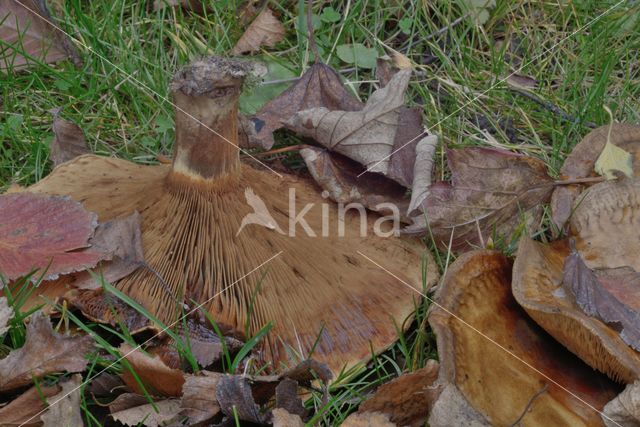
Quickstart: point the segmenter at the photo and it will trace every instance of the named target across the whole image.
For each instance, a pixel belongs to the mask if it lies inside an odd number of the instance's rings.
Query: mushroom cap
[[[166,323],[174,321],[181,312],[180,305],[183,301],[208,302],[205,306],[219,324],[241,335],[247,323],[252,335],[271,320],[275,323],[267,339],[265,358],[277,363],[289,359],[289,348],[309,358],[309,350],[315,347],[313,357],[326,363],[335,372],[346,366],[351,367],[390,346],[397,338],[394,320],[401,323],[412,314],[418,294],[366,260],[358,251],[374,259],[383,260],[393,273],[420,291],[437,281],[437,267],[421,242],[413,239],[379,237],[372,233],[370,212],[366,236],[361,237],[360,215],[353,209],[346,212],[343,238],[337,232],[337,207],[323,199],[309,180],[285,175],[281,180],[275,174],[242,164],[239,174],[223,176],[212,183],[199,183],[172,172],[170,166],[140,166],[124,160],[85,155],[59,166],[46,178],[29,188],[32,192],[67,195],[83,203],[103,221],[139,210],[141,217],[143,248],[149,269],[142,269],[114,284]],[[254,211],[247,203],[248,189],[262,200],[278,227],[249,224],[239,232],[243,218]],[[311,237],[298,225],[295,237],[289,237],[289,190],[295,190],[296,215],[309,203],[315,204],[304,217],[317,236]],[[331,231],[322,235],[323,208],[329,213]],[[248,274],[267,261],[259,271]],[[423,280],[423,263],[427,274]]]
[[[601,425],[599,413],[607,402],[620,391],[620,387],[604,376],[596,373],[557,343],[535,324],[517,304],[511,294],[511,262],[499,252],[482,250],[467,253],[458,258],[449,268],[443,282],[436,295],[439,306],[433,306],[428,320],[436,334],[441,369],[439,381],[443,384],[454,384],[470,404],[490,421],[491,425],[512,425],[524,414],[521,425]],[[570,390],[577,398],[565,390]]]
[[[597,318],[589,316],[577,305],[573,297],[567,294],[562,286],[564,261],[570,252],[567,241],[557,241],[550,245],[538,243],[527,237],[521,237],[514,265],[512,289],[514,297],[533,319],[557,340],[591,366],[615,380],[630,383],[640,377],[640,354],[628,346],[622,339],[617,331]]]

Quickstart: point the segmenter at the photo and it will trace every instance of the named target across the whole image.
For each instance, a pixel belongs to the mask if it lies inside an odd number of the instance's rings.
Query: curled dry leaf
[[[182,390],[185,380],[185,375],[181,370],[168,367],[158,357],[153,357],[143,352],[141,349],[131,347],[128,343],[123,343],[118,349],[120,354],[128,363],[144,386],[148,393],[155,395],[178,397],[182,396]],[[125,365],[121,376],[125,384],[136,393],[141,394],[145,394],[127,365]]]
[[[144,396],[131,393],[121,394],[113,403],[109,405],[112,419],[128,426],[138,426],[142,424],[147,427],[157,427],[166,425],[165,423],[173,421],[178,415],[180,408],[180,401],[177,399],[167,399],[153,402],[153,404]]]
[[[521,214],[528,212],[548,200],[553,188],[553,180],[548,176],[545,163],[538,159],[498,149],[473,147],[469,148],[447,150],[447,159],[451,174],[451,183],[440,182],[431,186],[421,205],[422,215],[416,217],[416,223],[404,230],[408,233],[424,233],[427,229],[425,220],[429,222],[429,228],[437,244],[447,248],[453,233],[452,248],[459,249],[476,245],[491,236],[496,232],[508,236],[521,221]]]
[[[216,388],[216,397],[222,411],[228,418],[233,419],[236,417],[240,420],[254,423],[263,424],[267,422],[267,417],[261,413],[260,408],[255,402],[252,394],[252,390],[248,378],[238,375],[226,375],[219,379]]]
[[[598,318],[617,329],[621,328],[620,335],[624,342],[636,350],[640,351],[640,275],[630,268],[626,267],[594,271],[587,267],[575,247],[565,261],[563,275],[563,283],[574,296],[577,304],[587,315]]]
[[[9,306],[7,299],[4,297],[0,297],[0,336],[4,335],[9,329],[8,323],[13,316],[14,315],[13,308]]]
[[[26,340],[23,347],[11,351],[8,356],[0,361],[0,391],[12,390],[30,384],[34,378],[40,378],[46,375],[59,372],[65,372],[75,373],[83,371],[88,362],[85,356],[92,350],[93,342],[91,336],[68,336],[59,334],[53,331],[49,319],[40,313],[35,313],[31,318],[26,330]]]
[[[323,107],[329,110],[340,110],[351,111],[360,110],[363,105],[346,90],[339,75],[330,67],[321,63],[315,63],[290,87],[277,97],[266,104],[261,109],[251,120],[255,128],[255,140],[248,139],[250,144],[266,149],[270,149],[274,145],[273,132],[281,128],[287,120],[299,111],[314,108]]]
[[[105,257],[103,253],[91,249],[79,250],[87,248],[97,224],[96,215],[84,209],[81,204],[66,197],[52,196],[41,196],[28,193],[15,193],[0,196],[0,274],[10,280],[15,279],[30,272],[34,269],[47,269],[47,279],[55,278],[60,274],[65,274],[95,266],[97,262]]]
[[[269,8],[265,7],[252,22],[238,41],[232,50],[232,55],[238,55],[249,52],[255,52],[264,46],[271,47],[284,39],[285,29],[281,22],[277,19]]]
[[[633,155],[633,162],[634,174],[638,175],[640,171],[640,126],[623,123],[613,123],[593,130],[578,143],[567,157],[560,171],[560,179],[574,180],[588,177],[595,174],[594,168],[597,160],[602,152],[609,136],[611,143]],[[556,187],[551,199],[552,218],[558,229],[562,229],[573,212],[573,206],[585,185],[564,185]]]
[[[587,315],[576,303],[570,292],[565,291],[563,284],[563,267],[570,250],[566,241],[559,241],[549,245],[538,243],[524,236],[520,241],[514,267],[512,289],[514,297],[518,302],[537,323],[562,344],[578,356],[586,363],[617,381],[628,383],[640,378],[640,359],[637,352],[630,348],[621,338],[618,331],[608,326],[598,319]]]
[[[626,386],[625,390],[620,393],[616,398],[606,404],[603,410],[602,419],[606,427],[632,427],[640,425],[640,380]]]
[[[81,65],[80,57],[68,38],[51,24],[52,18],[47,8],[44,0],[3,0],[0,4],[0,40],[7,44],[0,53],[0,70],[13,70],[22,68],[35,62],[32,58],[50,64],[70,57],[76,66]]]
[[[512,425],[520,420],[526,425],[598,425],[599,412],[610,399],[618,393],[618,386],[605,376],[597,374],[547,335],[520,308],[511,294],[511,263],[500,252],[486,251],[473,251],[462,255],[449,268],[443,283],[435,296],[438,306],[433,306],[428,320],[437,336],[438,353],[441,359],[439,382],[456,386],[471,406],[481,413],[491,425]],[[441,393],[439,400],[448,398]]]
[[[433,405],[441,391],[441,386],[434,383],[438,377],[439,363],[434,360],[429,360],[424,368],[403,375],[392,381],[382,385],[373,395],[360,405],[358,412],[380,412],[388,415],[391,422],[404,426],[410,425],[415,426],[424,425]]]
[[[3,427],[12,427],[16,426],[29,427],[38,427],[42,426],[42,421],[39,416],[41,412],[47,408],[46,399],[50,398],[58,394],[62,388],[58,384],[50,386],[41,384],[37,387],[32,387],[10,402],[5,406],[0,407],[0,425]]]
[[[292,379],[286,378],[277,385],[275,392],[276,400],[275,404],[277,408],[285,409],[289,414],[303,417],[306,413],[302,400],[298,395],[298,382]]]
[[[74,123],[59,117],[59,113],[60,109],[55,109],[53,115],[54,115],[53,126],[54,137],[50,147],[50,158],[55,166],[70,160],[81,155],[86,154],[90,152],[85,139],[84,133],[81,128]]]
[[[223,374],[206,371],[201,371],[202,376],[190,375],[186,376],[181,400],[180,415],[188,417],[190,424],[207,423],[220,413],[220,406],[216,398],[216,391],[218,383]]]
[[[44,413],[40,417],[43,422],[43,427],[56,427],[60,426],[71,427],[83,427],[80,403],[82,379],[82,375],[76,374],[66,381],[60,382],[61,392],[47,398],[48,410]]]

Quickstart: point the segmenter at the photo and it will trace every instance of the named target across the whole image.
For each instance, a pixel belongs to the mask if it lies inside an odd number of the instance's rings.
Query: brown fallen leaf
[[[363,104],[359,101],[344,88],[341,78],[334,69],[322,63],[315,63],[290,87],[277,97],[266,104],[261,109],[251,120],[255,129],[255,140],[249,139],[250,144],[268,150],[274,145],[273,132],[283,127],[285,122],[299,111],[313,108],[324,107],[330,110],[338,110],[353,111],[362,109]]]
[[[236,417],[240,420],[254,423],[263,424],[267,422],[268,418],[265,414],[261,413],[260,408],[255,402],[252,392],[251,386],[248,378],[238,375],[225,375],[219,379],[216,388],[216,397],[222,411],[228,418],[233,419]]]
[[[30,384],[34,378],[40,378],[46,375],[59,372],[65,372],[75,373],[83,371],[88,362],[85,356],[92,350],[94,340],[89,336],[72,336],[62,335],[54,332],[49,319],[37,311],[31,318],[26,330],[26,340],[23,347],[11,351],[8,356],[0,361],[0,391],[9,391]]]
[[[588,316],[594,316],[615,327],[620,329],[620,336],[630,347],[640,351],[640,275],[629,267],[624,267],[595,272],[587,267],[579,254],[574,247],[565,262],[563,273],[563,284],[574,295],[576,302]]]
[[[13,309],[8,303],[7,299],[4,297],[0,297],[0,336],[4,335],[9,329],[8,323],[14,314]]]
[[[189,422],[191,425],[199,423],[207,423],[220,413],[220,406],[216,398],[216,390],[218,382],[223,375],[219,373],[206,371],[201,371],[201,376],[193,375],[187,375],[183,387],[183,392],[181,400],[181,406],[180,415],[188,417]]]
[[[149,394],[165,396],[178,397],[182,396],[182,390],[185,380],[185,375],[180,369],[173,369],[165,365],[159,358],[150,356],[138,348],[135,349],[125,342],[119,348],[120,355],[127,361]],[[139,394],[144,394],[144,392],[129,369],[126,365],[121,375],[124,382],[130,389]]]
[[[6,406],[0,407],[0,426],[5,427],[14,427],[18,426],[31,427],[42,426],[42,422],[39,416],[40,413],[47,408],[46,399],[58,394],[62,388],[58,385],[49,386],[41,384],[37,387],[32,387],[15,399],[7,404]]]
[[[57,427],[61,426],[70,427],[83,427],[80,403],[81,394],[80,389],[82,382],[82,375],[76,374],[66,381],[60,383],[61,389],[59,393],[47,398],[48,410],[41,415],[40,417],[43,422],[43,427]]]
[[[117,421],[127,426],[137,426],[142,424],[147,427],[157,427],[165,425],[165,423],[173,421],[177,418],[180,408],[180,401],[177,399],[168,399],[156,401],[152,404],[145,396],[132,393],[126,393],[117,397],[109,406],[113,420]]]
[[[306,425],[302,420],[299,415],[289,413],[286,409],[280,408],[275,408],[272,412],[273,417],[272,421],[273,423],[273,427],[303,427]]]
[[[59,275],[94,267],[105,255],[92,249],[78,250],[87,248],[97,224],[97,215],[85,210],[81,204],[66,197],[37,195],[29,193],[15,193],[0,196],[0,273],[8,280],[15,279],[30,272],[34,269],[47,269],[46,279],[53,279]]]
[[[490,427],[491,425],[481,413],[471,406],[469,402],[454,384],[448,384],[441,391],[440,396],[434,404],[429,415],[428,424],[431,427],[448,427],[452,426],[483,427]]]
[[[59,117],[60,108],[53,111],[53,126],[54,137],[50,147],[50,158],[55,166],[70,160],[80,155],[90,153],[85,138],[84,133],[81,128],[74,123]]]
[[[390,421],[402,426],[416,426],[423,425],[431,411],[431,407],[436,400],[442,388],[434,384],[438,377],[439,363],[430,359],[425,367],[416,371],[405,374],[379,387],[374,394],[360,405],[357,412],[376,412],[383,413],[389,416]]]
[[[436,336],[440,364],[439,385],[454,384],[472,407],[483,416],[477,421],[493,425],[510,426],[520,422],[524,425],[567,425],[576,426],[599,425],[601,408],[619,392],[619,386],[605,376],[598,374],[555,341],[527,316],[512,295],[511,286],[512,269],[510,260],[497,251],[478,250],[462,254],[447,270],[447,275],[435,295],[438,305],[433,305],[429,315],[429,322]],[[441,394],[437,400],[456,398],[455,393],[447,395]],[[461,407],[459,399],[446,407]],[[429,425],[444,425],[432,421],[430,416]],[[469,411],[455,412],[463,414]]]
[[[398,426],[390,421],[388,415],[380,413],[374,412],[367,412],[365,413],[355,413],[346,418],[341,425],[343,427],[395,427]]]
[[[563,285],[563,268],[570,251],[568,241],[556,241],[549,245],[542,244],[524,236],[520,239],[513,271],[512,293],[518,302],[537,323],[562,344],[586,363],[616,381],[630,383],[640,378],[640,359],[639,354],[625,343],[620,336],[619,331],[609,326],[596,317],[589,316],[576,304],[575,299]]]
[[[310,173],[316,182],[326,191],[331,199],[341,204],[356,203],[361,204],[370,210],[386,214],[390,213],[388,202],[398,208],[398,213],[404,215],[408,208],[409,202],[406,198],[406,189],[397,183],[379,174],[365,174],[358,179],[358,175],[365,170],[360,164],[342,155],[317,147],[302,148],[299,153],[305,162]]]
[[[633,166],[636,175],[640,174],[640,126],[626,123],[613,123],[593,130],[578,143],[567,157],[560,171],[560,179],[575,180],[595,175],[594,168],[596,162],[605,146],[609,135],[611,143],[633,154],[634,159]],[[551,199],[552,218],[558,229],[562,230],[572,213],[575,202],[586,185],[576,184],[559,186],[555,189]]]
[[[298,382],[292,379],[286,378],[280,382],[276,388],[275,393],[276,400],[275,404],[277,409],[285,409],[288,414],[304,417],[306,413],[302,400],[298,395]]]
[[[469,148],[447,150],[447,159],[451,174],[451,183],[441,182],[432,185],[420,206],[423,213],[415,218],[416,223],[403,231],[410,233],[424,233],[427,229],[426,220],[436,243],[447,248],[453,233],[452,248],[459,249],[476,245],[496,233],[509,235],[521,220],[520,214],[527,212],[548,200],[553,190],[553,180],[548,176],[545,163],[535,158],[498,149],[473,147]]]
[[[627,385],[624,391],[611,401],[605,405],[602,415],[602,420],[606,427],[632,427],[640,424],[640,381],[636,381]]]
[[[262,46],[271,47],[284,39],[285,29],[281,22],[274,16],[272,11],[266,6],[258,15],[249,26],[231,51],[232,55],[238,55],[249,52],[257,52]]]
[[[82,63],[76,50],[64,33],[58,30],[51,24],[52,18],[47,8],[44,0],[3,0],[0,4],[0,39],[7,44],[0,53],[0,70],[15,70],[23,68],[28,65],[40,61],[49,64],[65,59],[70,58],[77,67]]]

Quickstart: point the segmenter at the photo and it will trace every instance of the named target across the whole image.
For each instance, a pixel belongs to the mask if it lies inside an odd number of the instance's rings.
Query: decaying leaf
[[[457,387],[453,384],[447,384],[442,390],[439,397],[434,404],[428,418],[428,425],[431,427],[448,427],[452,426],[479,427],[489,427],[491,425],[481,413],[471,406],[469,402]],[[514,427],[519,425],[515,423]]]
[[[42,196],[26,193],[15,193],[0,196],[0,274],[11,281],[36,269],[47,269],[47,279],[54,279],[58,275],[93,267],[100,260],[104,258],[104,254],[90,249],[79,251],[89,246],[89,240],[92,236],[97,224],[96,215],[85,210],[81,204],[66,197],[52,196]]]
[[[553,182],[547,173],[545,164],[541,160],[499,149],[470,147],[468,148],[447,150],[447,159],[451,174],[451,183],[439,182],[429,187],[428,192],[421,205],[422,215],[415,217],[416,223],[404,231],[408,233],[423,233],[427,230],[426,220],[437,244],[447,248],[451,237],[453,249],[459,249],[476,245],[496,233],[509,235],[522,220],[521,215],[547,201],[553,189]]]
[[[578,253],[574,248],[565,261],[563,273],[563,283],[574,296],[577,303],[587,315],[597,317],[609,324],[621,329],[620,336],[630,347],[640,351],[640,275],[630,268],[624,267],[595,272],[587,267]]]
[[[142,383],[148,393],[155,395],[178,397],[182,396],[182,390],[185,380],[185,375],[181,370],[168,367],[158,357],[153,357],[143,352],[141,349],[131,347],[128,343],[123,343],[119,348],[120,355],[124,358],[135,372],[138,378]],[[125,367],[122,372],[121,376],[126,385],[137,394],[144,394],[144,392],[129,369]]]
[[[262,424],[267,421],[267,417],[260,411],[260,407],[256,404],[254,399],[249,381],[246,377],[235,375],[226,375],[220,378],[216,386],[216,396],[223,413],[228,417],[232,419],[235,417],[240,420],[255,423]]]
[[[314,63],[301,77],[298,81],[277,97],[269,102],[251,119],[254,125],[256,134],[254,144],[265,149],[269,149],[274,145],[273,132],[283,127],[284,122],[299,111],[314,108],[323,107],[329,110],[340,110],[351,111],[360,110],[363,105],[344,88],[340,76],[330,67],[321,63]]]
[[[84,133],[81,128],[74,123],[59,117],[59,109],[55,109],[54,114],[53,127],[54,137],[50,147],[50,158],[56,166],[79,156],[90,152],[85,139]]]
[[[364,172],[364,168],[356,162],[342,155],[317,147],[309,147],[300,150],[300,155],[304,160],[310,173],[317,183],[326,191],[331,199],[341,204],[358,203],[373,211],[383,214],[390,213],[389,202],[398,209],[398,213],[404,215],[408,209],[408,201],[405,196],[406,188],[379,174],[366,174],[358,178],[359,173]]]
[[[633,177],[633,159],[630,153],[608,141],[607,141],[594,166],[596,172],[610,180],[615,178],[615,172],[620,172],[629,177]]]
[[[77,66],[81,64],[78,53],[65,35],[51,24],[52,18],[47,8],[44,0],[3,0],[0,4],[0,40],[9,45],[0,52],[0,70],[14,70],[22,68],[37,61],[41,61],[48,64],[70,57]]]
[[[511,294],[511,265],[508,259],[498,252],[484,250],[465,253],[449,267],[443,283],[435,295],[438,306],[433,306],[428,319],[436,335],[440,366],[439,384],[454,384],[473,408],[483,415],[475,423],[508,426],[520,421],[525,425],[598,425],[599,412],[610,399],[618,393],[619,387],[605,376],[598,374],[552,339],[534,323],[518,305]],[[440,394],[438,401],[451,398],[451,394]]]
[[[284,39],[285,29],[281,22],[274,16],[272,11],[266,6],[252,22],[238,41],[232,50],[232,55],[239,55],[248,52],[253,52],[257,51],[264,46],[271,47]]]
[[[577,305],[573,296],[563,286],[563,267],[570,252],[568,242],[558,241],[548,245],[538,243],[527,237],[521,237],[514,265],[512,291],[516,300],[538,324],[563,345],[589,365],[617,381],[628,383],[640,378],[640,355],[623,341],[618,331],[607,325],[597,318],[588,315]]]
[[[412,425],[412,426],[423,425],[431,411],[432,406],[441,392],[441,386],[434,384],[438,377],[439,363],[430,359],[425,367],[414,372],[407,373],[392,381],[382,385],[373,395],[360,405],[358,412],[379,412],[388,415],[391,422],[401,426]]]
[[[318,107],[297,112],[285,123],[288,128],[303,136],[312,138],[327,148],[347,156],[363,165],[371,172],[388,173],[390,160],[389,156],[392,152],[400,118],[399,108],[404,106],[404,96],[411,74],[411,70],[400,70],[391,80],[388,85],[374,92],[361,110],[353,111],[331,110],[325,107]]]
[[[303,427],[306,425],[302,420],[299,415],[289,413],[286,409],[280,408],[275,408],[272,412],[273,420],[272,418],[273,427]]]
[[[151,404],[145,396],[127,393],[119,396],[113,403],[109,405],[111,412],[111,417],[115,420],[127,426],[137,426],[141,424],[147,427],[157,427],[165,425],[165,423],[172,421],[177,418],[180,408],[180,401],[177,399],[168,399],[156,401]]]
[[[640,173],[640,126],[624,123],[614,123],[596,128],[588,134],[578,143],[567,157],[560,171],[560,179],[573,180],[589,177],[594,174],[594,164],[599,157],[608,141],[633,155],[633,161],[634,175]],[[574,205],[585,185],[564,185],[556,187],[551,199],[552,218],[558,229],[562,229],[572,213]]]
[[[90,336],[68,336],[59,334],[53,331],[51,324],[48,318],[39,313],[35,313],[31,318],[26,331],[26,340],[24,346],[10,352],[8,356],[0,361],[0,391],[12,390],[30,384],[34,378],[40,378],[46,375],[59,372],[65,372],[75,373],[83,371],[88,362],[85,356],[91,351],[94,342]]]
[[[50,386],[40,384],[39,387],[32,387],[23,393],[5,406],[0,407],[0,425],[3,427],[13,427],[18,426],[31,427],[42,426],[42,421],[39,416],[42,411],[46,409],[46,399],[58,394],[62,388],[58,384]]]
[[[634,383],[628,384],[626,388],[614,399],[605,405],[602,416],[602,420],[606,427],[634,427],[640,425],[640,381],[635,381]]]
[[[4,297],[0,297],[0,336],[4,335],[9,329],[8,323],[14,314],[13,309],[8,303],[7,299]]]
[[[376,412],[367,412],[365,413],[355,413],[346,418],[341,425],[343,427],[396,427],[396,424],[392,423],[389,419],[388,415]]]
[[[78,373],[66,381],[60,382],[61,390],[59,393],[47,398],[48,410],[44,413],[40,417],[43,422],[43,427],[57,427],[61,426],[70,427],[83,427],[83,424],[80,405],[82,377]]]
[[[188,417],[190,423],[193,424],[210,422],[214,417],[220,413],[220,406],[216,398],[216,389],[219,381],[223,374],[206,371],[201,371],[202,376],[190,375],[186,376],[182,394],[180,415]]]

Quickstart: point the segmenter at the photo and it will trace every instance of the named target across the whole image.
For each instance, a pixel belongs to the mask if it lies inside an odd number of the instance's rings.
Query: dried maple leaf
[[[496,231],[509,233],[520,220],[519,214],[529,210],[548,200],[553,188],[553,180],[548,176],[544,162],[534,158],[499,149],[474,147],[447,151],[448,164],[451,171],[451,183],[440,182],[431,186],[420,207],[424,215],[416,217],[416,223],[404,231],[408,233],[424,233],[427,229],[426,220],[437,244],[447,247],[453,232],[452,248],[457,249],[474,245],[489,237]]]
[[[21,348],[11,351],[8,356],[0,361],[0,391],[12,390],[31,383],[33,378],[39,378],[49,374],[63,371],[74,373],[83,371],[88,362],[85,356],[91,351],[93,344],[92,338],[88,336],[69,336],[61,335],[53,331],[49,319],[40,313],[36,313],[32,317],[27,327],[25,344]]]
[[[60,392],[46,399],[49,406],[48,410],[44,413],[40,417],[43,422],[43,427],[56,427],[60,426],[73,427],[82,427],[83,424],[80,405],[82,377],[78,374],[74,374],[70,379],[59,384],[62,388]]]
[[[251,119],[255,128],[255,139],[248,141],[253,145],[266,149],[270,149],[274,145],[273,132],[283,127],[285,122],[299,111],[313,108],[324,107],[330,110],[340,110],[351,111],[360,110],[363,104],[351,95],[344,87],[340,77],[333,68],[321,63],[315,63],[302,75],[298,81],[278,96],[263,106],[259,112]]]
[[[55,196],[44,196],[27,193],[15,193],[0,196],[0,273],[10,281],[28,273],[34,269],[47,269],[47,279],[54,279],[58,275],[80,270],[95,266],[106,255],[98,251],[91,250],[77,251],[89,246],[89,240],[92,236],[97,224],[97,216],[85,210],[81,204],[65,197]]]
[[[248,52],[253,52],[257,51],[263,46],[271,47],[284,39],[285,29],[281,22],[274,16],[272,11],[266,6],[249,26],[231,51],[232,55],[239,55]]]
[[[180,369],[173,369],[165,365],[159,358],[150,356],[138,348],[134,348],[124,342],[119,348],[120,354],[128,363],[135,372],[138,378],[142,383],[149,394],[178,397],[182,395],[182,388],[185,381],[185,375]],[[133,374],[126,366],[121,375],[124,382],[130,389],[139,394],[144,394],[144,393]]]
[[[54,114],[53,126],[54,137],[50,147],[50,158],[56,166],[62,163],[70,160],[80,155],[90,153],[90,151],[87,145],[83,131],[76,124],[59,117],[59,109],[55,109]]]
[[[620,336],[627,344],[636,350],[640,351],[640,275],[628,267],[613,269],[602,270],[595,272],[587,267],[575,247],[565,261],[563,276],[563,285],[567,286],[575,297],[576,302],[587,315],[597,317],[620,330]]]
[[[180,409],[180,401],[177,399],[167,399],[153,402],[153,405],[145,396],[132,393],[126,393],[117,397],[109,406],[111,413],[111,417],[115,420],[127,426],[134,426],[143,425],[146,427],[156,427],[166,425],[177,417]]]
[[[31,427],[42,426],[42,421],[38,415],[47,408],[46,399],[58,394],[62,388],[58,385],[49,386],[41,384],[39,386],[30,388],[5,406],[0,407],[0,425],[8,427],[11,426]]]
[[[9,46],[0,51],[0,70],[14,69],[20,69],[37,60],[47,63],[53,63],[61,60],[70,57],[77,66],[81,65],[79,55],[64,33],[58,30],[51,24],[52,19],[44,0],[3,0],[0,4],[0,39]],[[24,56],[23,51],[28,57]]]

